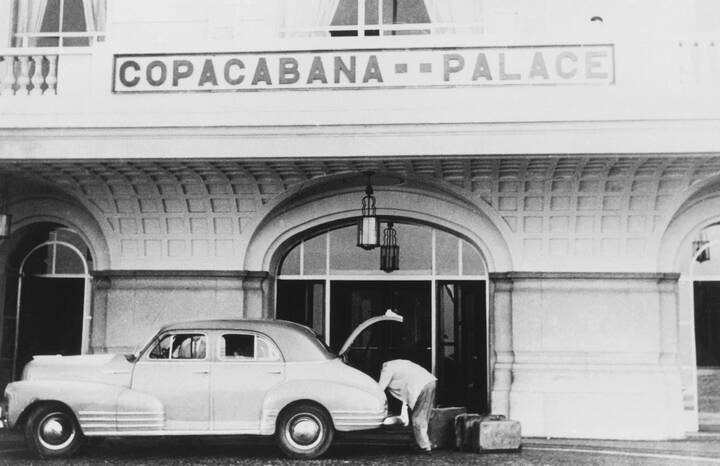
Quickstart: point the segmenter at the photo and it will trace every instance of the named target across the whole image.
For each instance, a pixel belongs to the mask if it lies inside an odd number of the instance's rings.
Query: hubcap
[[[57,412],[46,415],[39,424],[38,433],[38,438],[42,446],[50,450],[59,450],[68,446],[74,440],[76,433],[72,420],[66,414]]]
[[[322,425],[320,420],[312,414],[307,413],[303,413],[295,416],[291,419],[288,425],[288,431],[290,439],[297,447],[304,449],[314,448],[322,439]]]

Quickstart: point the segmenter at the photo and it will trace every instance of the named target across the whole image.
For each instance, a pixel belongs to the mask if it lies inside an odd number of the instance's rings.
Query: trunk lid
[[[349,349],[356,338],[367,328],[379,322],[388,321],[393,321],[401,323],[403,322],[403,317],[389,309],[384,313],[384,315],[371,318],[363,322],[355,328],[348,338],[346,340],[338,353],[341,358]]]

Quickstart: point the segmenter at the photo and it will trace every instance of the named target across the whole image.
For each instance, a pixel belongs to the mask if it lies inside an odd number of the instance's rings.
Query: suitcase
[[[476,452],[491,451],[506,451],[519,450],[521,445],[521,427],[519,421],[508,420],[502,415],[482,415],[471,414],[458,416],[455,423],[456,439],[456,446],[463,450]]]
[[[466,414],[466,408],[462,407],[449,407],[447,408],[434,408],[432,411],[429,426],[429,430],[428,434],[433,449],[453,448],[455,444],[455,437],[454,433],[455,423],[455,418],[459,415]]]
[[[455,417],[455,448],[462,451],[472,451],[472,433],[475,426],[477,424],[482,420],[482,416],[478,414],[471,413],[461,414]]]

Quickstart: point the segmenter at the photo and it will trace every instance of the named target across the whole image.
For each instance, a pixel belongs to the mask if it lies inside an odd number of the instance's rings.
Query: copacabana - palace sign
[[[113,89],[117,93],[238,91],[385,88],[520,85],[614,84],[614,50],[612,45],[543,46],[398,49],[219,53],[115,55]]]

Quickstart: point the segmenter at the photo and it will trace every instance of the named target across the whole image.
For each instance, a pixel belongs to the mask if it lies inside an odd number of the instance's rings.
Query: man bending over
[[[396,398],[410,407],[414,436],[418,447],[424,452],[431,452],[431,446],[428,435],[428,425],[435,398],[436,378],[422,367],[408,360],[398,359],[384,362],[379,380],[379,385],[384,390],[386,389]]]

